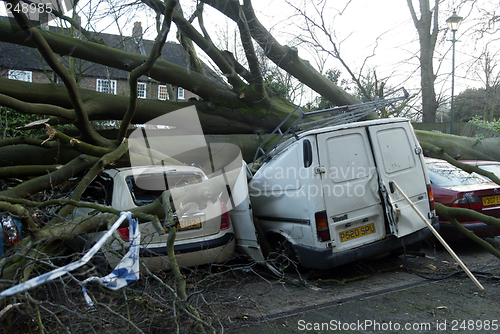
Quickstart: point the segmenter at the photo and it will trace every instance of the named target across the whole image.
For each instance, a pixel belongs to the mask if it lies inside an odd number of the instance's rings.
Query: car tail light
[[[224,202],[221,199],[220,203],[221,209],[221,219],[220,230],[224,230],[230,227],[230,219],[228,211],[226,206]]]
[[[129,241],[130,239],[129,228],[127,227],[125,228],[121,228],[117,229],[118,232],[121,238],[125,241]]]
[[[481,199],[477,196],[465,196],[467,197],[462,197],[455,200],[451,205],[451,207],[465,208],[469,209],[478,210],[482,210],[482,204]]]
[[[321,241],[327,241],[331,240],[326,211],[315,212],[315,217],[317,232],[318,239]]]
[[[11,216],[1,216],[0,227],[0,238],[2,238],[2,234],[6,236],[6,241],[8,242],[8,246],[11,247],[20,242],[21,236],[21,224],[18,222],[17,224]]]
[[[430,211],[434,211],[435,209],[435,205],[433,193],[432,188],[430,184],[428,184],[427,187],[428,197],[429,201]]]

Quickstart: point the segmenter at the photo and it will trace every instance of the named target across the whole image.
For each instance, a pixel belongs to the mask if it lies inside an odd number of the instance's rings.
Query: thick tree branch
[[[38,146],[38,147],[43,146],[43,148],[56,148],[60,146],[61,145],[57,142],[48,142],[44,139],[27,137],[23,136],[22,137],[18,137],[8,138],[1,140],[0,141],[0,148],[6,146],[25,144],[29,145]]]
[[[457,221],[457,217],[467,217],[473,220],[484,222],[486,224],[500,228],[500,220],[496,218],[482,214],[473,210],[461,208],[453,208],[445,206],[439,202],[435,204],[436,211],[438,215],[451,223],[455,228],[461,232],[470,239],[477,243],[487,250],[492,254],[500,259],[500,251],[484,240],[476,236],[473,231],[469,230]]]
[[[203,36],[179,13],[174,11],[173,21],[182,32],[185,35],[195,42],[214,62],[228,80],[229,83],[234,87],[237,92],[247,86],[236,74],[231,66],[226,60],[223,55],[212,42],[209,38]]]
[[[239,13],[237,23],[239,30],[243,48],[245,52],[247,60],[251,75],[251,83],[255,86],[257,95],[256,97],[251,96],[250,98],[259,100],[263,99],[267,99],[267,93],[264,86],[264,82],[261,70],[259,61],[254,48],[249,26],[244,10],[240,6]],[[247,11],[253,12],[252,6],[249,1],[244,1],[244,7],[248,6],[251,8],[246,8]]]
[[[277,41],[258,20],[249,1],[247,0],[243,8],[247,20],[249,25],[250,32],[255,41],[262,47],[267,57],[280,67],[325,98],[338,105],[346,105],[360,103],[358,99],[347,93],[310,66],[310,64],[299,57],[297,52],[286,46],[282,46]],[[215,8],[236,22],[238,19],[239,3],[234,1],[212,0],[203,0],[203,2]]]
[[[78,40],[71,37],[51,32],[40,31],[40,33],[47,42],[53,51],[61,55],[65,55],[97,63],[126,71],[130,71],[143,63],[146,57],[138,54],[128,52],[103,45],[82,40]],[[240,101],[237,94],[229,90],[228,87],[220,83],[193,72],[181,66],[160,59],[155,64],[150,73],[150,77],[160,82],[170,83],[184,88],[202,97],[207,101],[216,100],[224,100],[226,106],[240,107],[245,108],[245,104]],[[16,27],[0,20],[0,41],[33,47],[35,46],[32,40],[24,38],[24,33],[20,32]]]
[[[241,104],[237,107],[229,103],[223,98],[213,96],[215,103],[203,100],[199,101],[176,102],[144,99],[138,99],[137,110],[131,123],[142,124],[170,112],[192,105],[196,106],[204,134],[233,134],[254,133],[256,128],[265,131],[271,131],[293,110],[294,105],[288,102],[280,100],[272,109],[257,104],[247,105],[238,99]],[[63,85],[30,83],[0,78],[0,93],[31,103],[47,103],[57,105],[66,108],[71,108],[71,103],[65,94]],[[127,109],[129,99],[124,96],[106,94],[91,90],[79,89],[91,120],[121,120]],[[55,126],[59,119],[53,118],[48,123]]]
[[[435,4],[433,12],[433,26],[431,36],[431,42],[434,47],[436,44],[439,31],[439,0],[435,0]]]
[[[104,44],[103,40],[96,39],[93,34],[86,30],[74,19],[65,15],[54,7],[50,7],[51,11],[51,14],[58,18],[67,22],[86,38],[88,40],[97,43]],[[33,2],[29,0],[23,0],[23,2],[30,4],[38,4],[38,2]]]
[[[76,115],[73,110],[69,110],[64,108],[52,105],[42,104],[34,104],[22,101],[0,93],[0,105],[13,109],[21,113],[26,114],[49,115],[55,116],[70,120],[76,118]]]
[[[62,166],[50,165],[29,165],[27,166],[18,166],[4,167],[0,167],[0,179],[9,178],[20,178],[32,176],[38,176],[53,172]]]
[[[160,55],[166,40],[167,35],[170,30],[170,26],[174,9],[178,2],[176,1],[167,1],[167,5],[165,6],[164,19],[161,29],[156,39],[150,54],[145,62],[136,68],[132,70],[129,79],[130,93],[128,107],[126,112],[120,125],[117,142],[121,142],[126,135],[128,127],[130,124],[137,110],[138,88],[137,82],[140,77],[145,74],[149,74],[154,64]]]
[[[189,58],[189,67],[201,75],[206,76],[206,71],[198,57],[192,40],[187,36],[183,33],[181,29],[178,29],[176,37],[180,44],[187,54]],[[197,6],[197,8],[188,22],[192,25],[192,21],[199,11],[200,6]],[[182,8],[179,3],[174,10],[179,13],[180,16],[183,16]]]
[[[438,147],[454,158],[465,160],[479,160],[500,161],[500,150],[498,149],[500,144],[500,138],[487,138],[482,140],[478,140],[474,138],[451,135],[436,132],[416,130],[415,132],[420,143],[428,143]]]
[[[63,145],[69,146],[74,149],[80,153],[98,157],[102,156],[110,152],[110,149],[99,146],[92,145],[66,135],[61,132],[54,129],[48,124],[46,124],[46,128],[47,134],[50,134],[51,139],[57,141]]]
[[[35,28],[23,13],[14,11],[13,14],[19,24],[22,28],[26,35],[28,40],[32,40],[43,57],[54,71],[60,76],[64,83],[76,114],[76,120],[75,124],[82,132],[85,138],[91,142],[103,145],[108,141],[99,135],[98,135],[90,124],[82,99],[78,91],[78,87],[75,81],[72,77],[69,71],[57,58],[41,34],[39,29]],[[19,6],[19,0],[7,0],[14,6],[12,7]]]
[[[124,154],[126,153],[128,146],[126,142],[123,142],[117,149],[113,151],[108,153],[98,160],[91,169],[82,179],[74,190],[72,194],[70,199],[75,201],[79,201],[82,195],[85,190],[99,173],[108,165],[118,159]],[[58,215],[61,217],[65,217],[73,211],[74,207],[73,205],[66,205],[60,210]]]
[[[469,173],[473,173],[474,172],[485,176],[494,182],[500,185],[500,179],[493,173],[472,165],[466,164],[458,161],[449,155],[442,149],[434,145],[425,142],[421,142],[422,149],[429,151],[441,159],[445,160],[451,164]]]
[[[52,188],[67,180],[71,177],[76,175],[83,170],[92,166],[99,158],[82,155],[68,163],[62,167],[46,175],[24,182],[17,186],[0,192],[1,196],[21,198],[28,197],[38,192]]]

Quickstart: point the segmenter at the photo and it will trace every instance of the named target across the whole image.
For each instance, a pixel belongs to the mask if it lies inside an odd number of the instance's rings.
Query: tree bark
[[[438,147],[446,152],[447,154],[456,159],[467,160],[477,160],[500,161],[500,152],[499,148],[500,142],[500,138],[488,138],[480,140],[474,138],[464,137],[440,133],[436,132],[416,130],[416,134],[419,141],[431,144]]]
[[[436,123],[436,113],[438,106],[434,85],[436,77],[434,73],[433,64],[433,57],[439,29],[438,22],[439,4],[439,0],[435,0],[434,7],[431,11],[430,4],[430,0],[419,0],[420,6],[420,19],[418,18],[413,5],[413,0],[407,0],[407,2],[411,15],[419,36],[420,48],[420,66],[421,78],[423,123]]]

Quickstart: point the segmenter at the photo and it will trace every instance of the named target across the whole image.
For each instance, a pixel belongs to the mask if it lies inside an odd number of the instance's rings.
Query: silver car
[[[118,210],[124,211],[151,203],[163,194],[163,190],[178,188],[192,184],[197,184],[207,181],[207,177],[200,168],[189,166],[173,166],[118,168],[103,171],[83,193],[82,200],[110,206]],[[215,202],[209,201],[202,205],[192,202],[182,204],[188,209],[179,220],[174,250],[179,265],[189,267],[214,263],[222,263],[233,257],[235,246],[234,230],[227,211],[226,205],[219,196]],[[141,245],[140,256],[149,270],[153,271],[169,269],[170,265],[166,250],[166,245],[169,229],[165,227],[165,234],[160,236],[151,222],[140,224],[141,238]],[[115,266],[120,259],[116,252],[124,254],[128,248],[129,228],[120,228],[118,232],[119,237],[111,240],[103,251],[107,261],[111,266]],[[75,209],[76,215],[85,215],[89,213],[89,209]],[[92,240],[96,242],[104,232],[100,232],[93,235]]]

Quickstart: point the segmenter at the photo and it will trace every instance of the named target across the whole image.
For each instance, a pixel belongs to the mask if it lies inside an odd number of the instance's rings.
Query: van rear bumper
[[[320,251],[309,247],[294,244],[293,247],[299,259],[300,264],[305,268],[318,269],[322,270],[329,269],[348,263],[378,255],[400,248],[404,245],[410,245],[431,237],[433,234],[429,228],[425,228],[400,238],[391,235],[382,240],[377,241],[363,246],[333,254],[330,249]],[[432,226],[439,232],[439,226],[438,217],[432,219]]]

